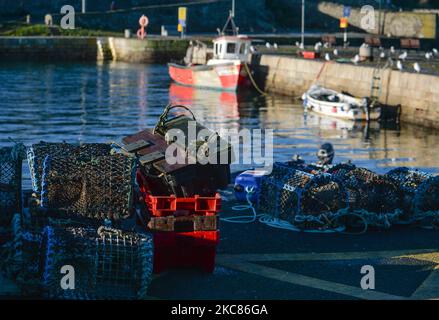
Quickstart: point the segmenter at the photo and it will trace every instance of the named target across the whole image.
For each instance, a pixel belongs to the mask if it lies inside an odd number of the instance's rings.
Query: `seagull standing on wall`
[[[429,60],[433,57],[433,53],[428,52],[426,54],[425,52],[425,57],[428,61]]]
[[[405,50],[399,57],[400,60],[405,61],[406,57],[407,59],[408,54]]]
[[[265,45],[267,49],[270,49],[271,47],[270,43],[268,42],[267,41]]]
[[[403,66],[401,61],[399,59],[397,62],[397,69],[401,71],[403,70]]]
[[[415,62],[413,66],[414,70],[418,73],[422,72],[421,71],[421,68],[418,62]]]
[[[278,48],[278,47],[277,43],[274,43],[273,46],[273,48],[277,50]]]

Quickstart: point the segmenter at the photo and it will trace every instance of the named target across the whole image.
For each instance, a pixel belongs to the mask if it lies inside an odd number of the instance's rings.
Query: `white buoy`
[[[421,71],[421,68],[418,62],[415,62],[413,66],[414,70],[418,73],[422,72]]]
[[[397,69],[401,71],[403,70],[403,65],[401,61],[399,59],[397,62]]]
[[[327,54],[326,52],[325,57],[326,62],[327,61],[331,61],[331,58],[328,52]]]
[[[333,51],[334,56],[338,56],[338,51],[339,50],[335,49]]]
[[[400,56],[399,54],[399,59],[403,61],[405,61],[405,59],[406,59],[408,55],[407,51],[404,51]]]

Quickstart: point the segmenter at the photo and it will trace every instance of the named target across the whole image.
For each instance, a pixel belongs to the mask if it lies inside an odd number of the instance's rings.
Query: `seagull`
[[[390,49],[391,54],[395,54],[395,50],[394,46],[391,46]]]
[[[297,41],[296,40],[295,45],[296,47],[300,47],[300,43]]]
[[[267,41],[265,45],[267,49],[270,49],[271,47],[270,43],[268,42]]]
[[[326,62],[327,61],[331,61],[331,58],[328,52],[327,54],[326,52],[325,57]]]
[[[405,60],[407,57],[408,56],[407,51],[404,51],[400,56],[399,54],[399,59],[405,61]]]
[[[250,49],[251,53],[255,53],[256,52],[256,48],[254,46],[250,46]]]
[[[386,58],[386,54],[384,51],[380,53],[380,58],[382,59]]]
[[[438,50],[435,48],[433,48],[432,51],[435,56],[438,56],[439,54]]]
[[[319,50],[320,52],[321,45],[318,43],[316,43],[314,47],[314,51],[318,52]]]
[[[414,70],[418,73],[422,72],[421,71],[421,68],[419,64],[420,63],[415,62],[413,65]]]
[[[335,49],[333,51],[334,56],[338,56],[338,51],[339,50]]]
[[[274,43],[273,46],[273,48],[277,50],[278,48],[278,47],[277,43]]]
[[[397,69],[401,71],[403,70],[403,66],[401,61],[399,59],[397,62]]]
[[[351,60],[355,65],[359,64],[357,63],[360,62],[360,58],[358,54],[352,59]]]
[[[428,61],[429,60],[433,57],[433,53],[429,52],[427,52],[425,53],[425,57]]]

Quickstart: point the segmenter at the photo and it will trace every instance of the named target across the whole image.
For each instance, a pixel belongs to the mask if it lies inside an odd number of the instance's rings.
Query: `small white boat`
[[[381,108],[377,107],[371,107],[367,98],[362,99],[354,97],[348,94],[340,93],[334,90],[327,89],[317,85],[313,85],[308,91],[303,94],[302,98],[305,109],[320,114],[338,118],[357,121],[366,120],[378,120],[381,115]]]

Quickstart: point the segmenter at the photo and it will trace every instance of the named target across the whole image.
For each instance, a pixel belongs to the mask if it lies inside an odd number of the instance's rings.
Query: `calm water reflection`
[[[363,125],[323,117],[311,114],[304,115],[300,102],[288,97],[262,97],[252,93],[242,93],[238,94],[187,88],[170,83],[165,65],[142,65],[118,63],[102,64],[22,64],[0,65],[0,145],[9,145],[8,137],[28,145],[38,141],[105,142],[154,125],[163,108],[169,101],[190,105],[198,119],[213,129],[228,128],[271,128],[275,130],[274,147],[275,159],[281,161],[289,159],[293,154],[301,154],[306,160],[313,160],[317,146],[324,141],[330,141],[335,145],[338,161],[353,159],[356,164],[381,172],[387,171],[389,167],[406,166],[416,166],[431,172],[439,172],[438,132],[404,124],[399,130],[380,128],[379,124],[373,124],[368,128]],[[243,169],[243,166],[234,166],[233,170]]]

